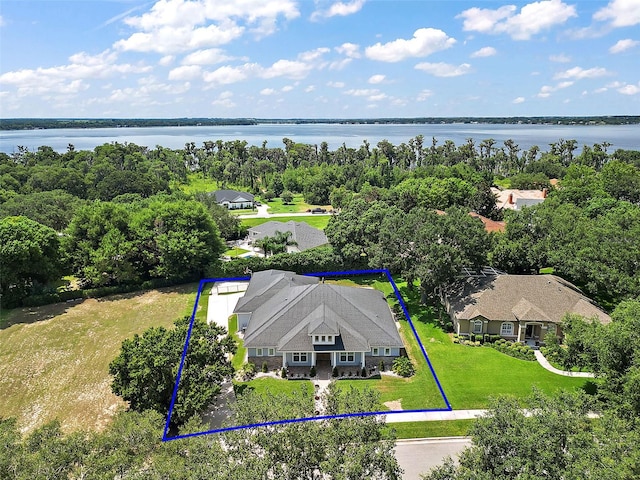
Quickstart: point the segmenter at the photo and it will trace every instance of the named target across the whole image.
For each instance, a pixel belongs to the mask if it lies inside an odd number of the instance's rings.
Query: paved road
[[[562,371],[552,366],[547,360],[544,356],[539,350],[535,350],[534,353],[537,360],[543,368],[556,374],[571,377],[592,378],[596,377],[594,373],[586,372],[580,372]]]
[[[403,480],[419,480],[421,474],[428,472],[430,469],[442,463],[445,457],[449,456],[456,457],[466,447],[471,445],[471,440],[466,437],[448,437],[444,438],[430,438],[397,440],[395,452],[400,466],[404,469]]]
[[[272,214],[267,211],[269,207],[267,205],[263,205],[256,208],[258,213],[252,214],[242,214],[237,217],[241,219],[246,218],[271,218],[297,216],[308,216],[312,215],[317,216],[323,216],[332,215],[332,213],[317,214],[313,214],[309,212],[289,213],[278,213]]]

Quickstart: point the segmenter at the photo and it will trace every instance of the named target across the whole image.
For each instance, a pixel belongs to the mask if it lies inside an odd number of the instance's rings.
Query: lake
[[[366,139],[372,147],[384,138],[396,146],[418,135],[424,135],[424,146],[429,147],[434,136],[440,146],[447,140],[452,140],[457,146],[465,143],[467,138],[473,138],[477,146],[482,140],[493,138],[496,142],[496,147],[502,146],[505,140],[513,139],[523,151],[536,144],[543,151],[548,151],[550,144],[561,139],[578,141],[577,155],[584,145],[606,142],[610,143],[609,153],[619,148],[640,151],[640,125],[612,125],[600,126],[489,124],[284,124],[257,124],[259,125],[120,128],[27,130],[11,131],[0,131],[0,151],[10,154],[16,151],[18,146],[23,146],[32,151],[45,144],[60,152],[66,151],[69,144],[73,144],[77,150],[93,150],[96,146],[113,142],[127,142],[151,148],[161,146],[173,149],[183,148],[185,143],[193,142],[200,147],[204,141],[223,141],[244,140],[250,145],[260,146],[266,139],[268,147],[284,147],[282,139],[286,137],[298,143],[317,144],[326,141],[332,151],[344,144],[348,147],[358,148]]]

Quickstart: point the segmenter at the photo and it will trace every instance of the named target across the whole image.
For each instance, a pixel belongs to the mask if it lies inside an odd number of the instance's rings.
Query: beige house
[[[503,209],[520,210],[524,207],[529,207],[543,202],[547,196],[547,189],[539,190],[498,189],[494,187],[491,190],[496,197],[496,205],[498,209]]]
[[[450,295],[444,300],[445,306],[452,319],[455,331],[462,336],[489,334],[498,335],[506,339],[536,345],[543,340],[547,333],[552,332],[561,337],[560,323],[567,312],[577,314],[590,318],[596,318],[603,323],[609,323],[612,319],[572,284],[554,275],[502,275],[467,278],[458,291]]]

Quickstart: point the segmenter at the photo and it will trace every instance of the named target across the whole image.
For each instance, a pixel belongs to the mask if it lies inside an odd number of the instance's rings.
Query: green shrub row
[[[535,361],[535,354],[533,349],[527,345],[521,343],[513,342],[501,339],[493,343],[487,344],[491,347],[501,352],[518,359],[530,361]]]

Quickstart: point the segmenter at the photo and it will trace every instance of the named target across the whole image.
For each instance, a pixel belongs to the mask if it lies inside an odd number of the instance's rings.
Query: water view
[[[383,124],[371,125],[355,124],[262,124],[239,126],[113,128],[0,131],[0,151],[9,154],[18,150],[19,145],[35,151],[41,145],[49,146],[60,152],[67,150],[69,143],[79,150],[90,150],[105,143],[117,142],[121,143],[128,142],[153,148],[158,145],[174,149],[183,148],[185,143],[193,142],[200,147],[204,141],[222,141],[243,140],[250,145],[261,145],[266,140],[268,147],[283,147],[282,138],[290,138],[296,142],[317,145],[326,140],[330,149],[335,149],[344,144],[348,147],[358,148],[366,139],[372,146],[385,139],[396,145],[423,134],[425,147],[430,145],[434,136],[440,146],[448,139],[459,145],[471,138],[477,143],[492,137],[500,147],[504,141],[512,138],[523,150],[535,145],[546,151],[549,144],[562,139],[575,139],[580,147],[605,142],[610,144],[609,151],[620,149],[640,150],[640,125],[573,126],[565,125],[457,124]]]

